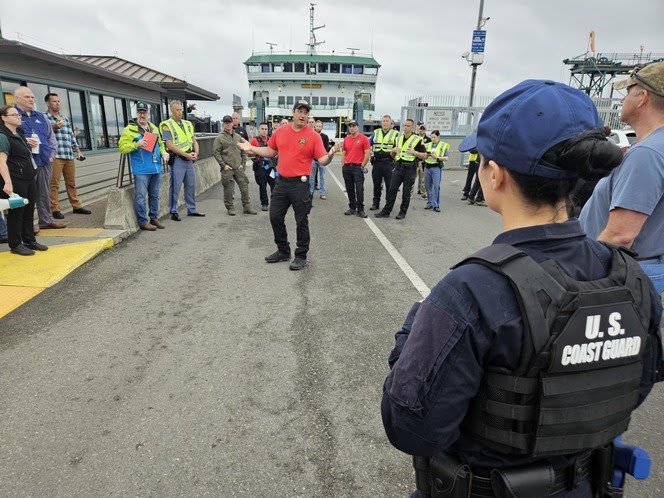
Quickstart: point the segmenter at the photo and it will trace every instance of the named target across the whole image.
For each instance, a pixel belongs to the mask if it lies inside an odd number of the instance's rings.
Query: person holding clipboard
[[[135,207],[139,225],[142,230],[152,231],[166,227],[158,220],[159,205],[159,196],[162,178],[162,157],[166,162],[169,156],[156,126],[148,120],[149,112],[148,105],[144,102],[137,102],[137,117],[124,128],[119,141],[119,151],[123,154],[129,154],[132,172],[135,180]],[[146,193],[149,197],[149,213],[146,213]]]

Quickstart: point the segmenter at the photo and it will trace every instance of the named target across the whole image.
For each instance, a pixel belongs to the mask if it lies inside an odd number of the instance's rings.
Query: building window
[[[119,138],[121,132],[115,104],[115,98],[103,95],[102,99],[104,116],[105,120],[107,135],[107,140],[108,142],[107,147],[112,148],[116,148],[118,144]]]
[[[304,72],[304,63],[301,63],[298,62],[294,63],[294,72]]]
[[[283,71],[283,65],[279,64],[274,64],[273,67],[273,72],[278,73],[284,72]]]
[[[2,87],[2,91],[3,95],[4,105],[15,105],[15,102],[13,93],[20,83],[12,81],[2,80],[0,83]]]
[[[330,73],[340,73],[340,65],[335,63],[331,63],[333,64],[330,64]]]
[[[319,105],[319,97],[315,96],[312,96],[311,99],[311,104],[316,106]]]
[[[294,104],[294,98],[293,96],[289,96],[286,98],[286,102],[288,106],[290,106]]]
[[[70,90],[68,92],[68,98],[71,114],[71,122],[76,139],[81,149],[91,149],[90,143],[85,109],[83,92]]]
[[[377,72],[378,68],[376,67],[365,67],[364,70],[364,74],[371,75],[377,75]]]
[[[295,96],[295,102],[300,102],[298,101],[302,100],[302,97],[300,96]]]
[[[327,105],[328,103],[328,98],[326,97],[320,97],[320,105]]]
[[[352,72],[352,65],[350,64],[343,64],[342,67],[342,72],[345,74],[351,74]]]
[[[293,64],[291,63],[284,63],[283,66],[283,71],[286,72],[293,72]]]
[[[271,72],[270,69],[270,64],[268,63],[266,64],[262,64],[261,67],[261,72],[263,73],[267,73]]]
[[[117,99],[116,97],[115,102],[116,114],[118,119],[118,123],[121,131],[128,123],[126,116],[126,102],[122,99]],[[158,119],[152,122],[158,125],[159,123]],[[156,108],[157,110],[158,106],[151,106],[151,108]]]
[[[318,72],[321,73],[327,73],[329,70],[329,64],[327,63],[320,63],[318,66]]]
[[[105,121],[103,113],[102,95],[90,94],[92,122],[92,129],[93,141],[97,148],[108,148],[107,132],[105,126]]]
[[[363,74],[363,66],[359,65],[354,65],[353,68],[353,74]]]
[[[329,97],[328,99],[330,107],[331,106],[335,106],[336,104],[336,97]]]
[[[256,73],[260,72],[260,68],[261,69],[259,65],[248,65],[247,67],[248,73]]]
[[[285,106],[286,104],[286,97],[284,96],[278,96],[278,105],[281,106]]]

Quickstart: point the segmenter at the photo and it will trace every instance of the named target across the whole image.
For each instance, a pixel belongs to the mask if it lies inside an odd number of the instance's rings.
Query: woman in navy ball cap
[[[587,238],[576,219],[567,217],[566,200],[579,178],[603,177],[621,162],[621,150],[607,139],[594,104],[583,92],[553,81],[527,80],[504,92],[485,109],[476,131],[459,145],[461,152],[476,148],[480,155],[479,177],[487,205],[502,217],[503,231],[492,244],[460,262],[432,290],[427,298],[411,307],[389,357],[390,372],[384,384],[381,411],[386,434],[396,448],[413,456],[417,488],[413,496],[456,497],[464,496],[592,497],[610,491],[611,441],[627,428],[631,412],[645,399],[655,381],[661,358],[660,320],[662,307],[652,286],[629,253]]]

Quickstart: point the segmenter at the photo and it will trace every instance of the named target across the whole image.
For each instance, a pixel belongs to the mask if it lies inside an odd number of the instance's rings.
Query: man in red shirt
[[[359,133],[359,126],[357,122],[353,120],[348,125],[350,134],[344,139],[342,151],[343,151],[343,163],[342,172],[349,200],[349,209],[343,214],[348,215],[356,215],[362,218],[368,218],[364,210],[364,175],[365,167],[370,158],[371,152],[371,147],[367,137]]]
[[[266,147],[256,147],[245,141],[238,144],[241,149],[259,156],[270,158],[280,155],[277,170],[278,174],[270,205],[270,220],[278,250],[264,259],[269,263],[273,263],[290,260],[291,252],[285,221],[285,215],[292,204],[295,215],[297,236],[297,247],[294,260],[290,265],[290,270],[300,270],[306,266],[310,240],[308,217],[312,204],[312,198],[309,190],[312,160],[317,160],[322,166],[330,163],[336,151],[336,146],[326,153],[319,134],[306,123],[311,108],[307,101],[301,100],[294,105],[292,123],[279,127],[273,134]]]

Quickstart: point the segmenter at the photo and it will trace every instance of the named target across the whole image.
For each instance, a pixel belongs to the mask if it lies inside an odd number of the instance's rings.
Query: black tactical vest
[[[482,264],[507,277],[513,287],[524,322],[524,340],[519,366],[514,371],[493,367],[487,369],[477,396],[473,399],[462,426],[464,432],[487,446],[503,453],[541,456],[569,454],[605,445],[627,429],[631,414],[637,405],[644,357],[651,345],[648,331],[650,320],[650,294],[648,278],[634,259],[621,249],[611,246],[612,262],[608,276],[599,280],[583,282],[571,279],[551,260],[540,264],[511,245],[498,244],[487,247],[458,264],[477,263]]]

